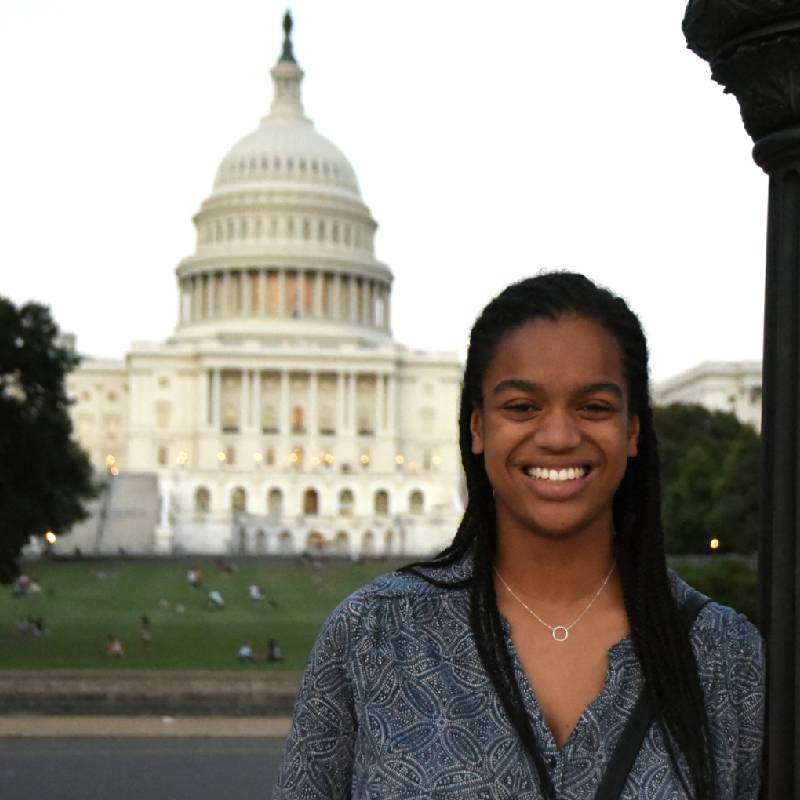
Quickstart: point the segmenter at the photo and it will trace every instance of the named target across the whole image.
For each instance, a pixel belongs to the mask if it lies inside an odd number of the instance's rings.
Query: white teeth
[[[528,476],[537,479],[553,481],[563,481],[580,479],[585,475],[587,471],[585,467],[567,468],[563,468],[559,470],[539,467],[529,467],[524,470]]]

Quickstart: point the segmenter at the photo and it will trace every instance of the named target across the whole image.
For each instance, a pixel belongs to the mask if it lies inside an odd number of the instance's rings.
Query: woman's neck
[[[610,529],[562,539],[545,538],[534,536],[505,536],[499,530],[495,568],[506,582],[529,599],[554,604],[573,601],[595,591],[609,572],[613,562],[613,534]]]

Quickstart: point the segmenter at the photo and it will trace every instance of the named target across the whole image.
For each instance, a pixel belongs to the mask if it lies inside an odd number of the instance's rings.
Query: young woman
[[[420,798],[586,799],[593,798],[686,798],[726,800],[758,797],[764,701],[762,642],[751,624],[730,609],[708,602],[666,569],[661,528],[658,455],[649,399],[646,343],[639,321],[622,300],[579,274],[551,272],[509,286],[487,306],[472,328],[459,417],[461,451],[468,489],[468,505],[452,545],[433,561],[414,564],[355,593],[330,616],[312,652],[298,700],[275,798],[405,799]]]

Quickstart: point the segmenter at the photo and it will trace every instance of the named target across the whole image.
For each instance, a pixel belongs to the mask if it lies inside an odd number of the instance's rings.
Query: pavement
[[[57,715],[20,714],[16,715],[0,715],[0,739],[31,738],[79,738],[102,739],[127,738],[238,738],[259,738],[284,739],[288,733],[291,721],[289,717],[255,717],[193,716],[187,717],[157,716]]]

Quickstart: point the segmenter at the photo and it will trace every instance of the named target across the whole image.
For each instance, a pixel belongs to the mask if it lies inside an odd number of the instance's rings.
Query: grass
[[[37,562],[26,567],[26,573],[42,585],[43,591],[38,597],[14,598],[9,587],[0,591],[0,669],[206,669],[283,671],[301,670],[323,620],[344,597],[376,576],[397,567],[398,563],[369,561],[359,564],[334,561],[317,567],[299,560],[241,561],[235,574],[219,573],[213,561],[186,560]],[[709,559],[676,559],[672,566],[690,583],[713,598],[739,609],[755,620],[755,570],[735,556]],[[256,652],[264,652],[269,638],[277,639],[283,649],[286,661],[275,663],[237,661],[238,647],[248,641]],[[48,633],[39,637],[17,633],[13,623],[29,616],[43,616]],[[121,637],[127,654],[122,660],[105,656],[104,649],[109,633]],[[192,588],[186,581],[187,570],[200,566],[206,575],[202,589]],[[152,641],[147,648],[140,637],[140,618],[143,613],[151,619]],[[267,599],[257,603],[250,602],[246,588],[254,582],[263,588]],[[209,606],[208,591],[218,588],[225,600],[224,610]]]
[[[218,571],[213,561],[187,560],[175,561],[81,561],[37,562],[26,566],[25,573],[42,585],[42,594],[17,599],[6,586],[0,595],[0,669],[181,669],[302,670],[306,657],[324,619],[339,602],[357,588],[398,565],[386,562],[328,563],[317,567],[299,560],[242,561],[233,575]],[[239,662],[236,654],[242,643],[249,642],[256,653],[264,652],[269,638],[279,641],[286,660],[277,663]],[[37,637],[16,631],[15,621],[29,617],[43,616],[48,633]],[[121,660],[106,656],[104,649],[109,633],[121,637],[127,654]],[[203,588],[189,586],[185,574],[192,567],[204,569]],[[140,618],[145,613],[151,621],[152,641],[148,646],[141,639]],[[217,588],[226,602],[223,610],[210,607],[207,592]],[[254,582],[263,588],[265,600],[253,603],[246,590]]]

